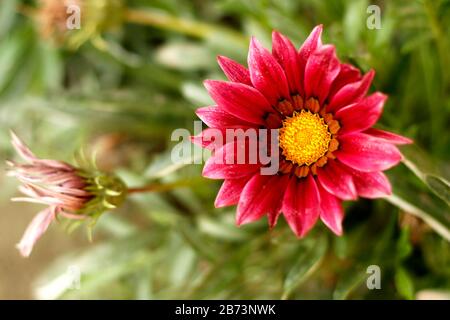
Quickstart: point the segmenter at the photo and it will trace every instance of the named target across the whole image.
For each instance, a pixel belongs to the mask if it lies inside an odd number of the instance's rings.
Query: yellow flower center
[[[303,110],[300,112],[294,112],[293,116],[285,119],[279,133],[279,143],[283,151],[282,153],[286,159],[291,161],[299,165],[310,165],[326,154],[331,138],[331,134],[328,130],[328,126],[318,114]]]

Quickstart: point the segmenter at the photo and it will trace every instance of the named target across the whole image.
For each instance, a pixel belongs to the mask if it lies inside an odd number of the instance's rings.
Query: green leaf
[[[17,71],[19,65],[26,62],[19,61],[22,56],[25,49],[26,45],[27,38],[20,37],[20,31],[16,31],[14,34],[18,36],[7,38],[4,42],[0,42],[0,93],[4,90],[12,80]]]
[[[424,235],[421,245],[421,250],[424,256],[424,261],[428,269],[435,274],[441,275],[444,278],[450,280],[450,242],[444,241],[446,240],[433,233],[429,233]],[[445,284],[442,285],[445,287]]]
[[[427,192],[419,183],[419,181],[408,176],[400,167],[396,168],[389,173],[393,187],[393,194],[385,199],[398,207],[407,213],[417,216],[448,241],[450,241],[450,212],[447,203],[441,201],[441,199],[445,201],[448,200],[449,185],[445,178],[441,177],[439,169],[428,155],[417,146],[409,146],[401,149],[404,154],[404,163],[408,169],[418,177],[431,192]]]
[[[216,251],[215,251],[213,246],[209,243],[205,237],[197,232],[193,225],[188,222],[183,222],[178,225],[178,229],[183,238],[199,256],[201,256],[211,261],[215,261],[219,258]]]
[[[0,4],[0,39],[6,35],[8,35],[15,19],[16,7],[18,4],[18,0],[3,0]]]
[[[313,244],[309,246],[306,250],[302,249],[297,260],[294,265],[289,271],[285,279],[283,286],[283,290],[282,299],[288,299],[291,293],[309,277],[319,266],[326,252],[328,244],[327,240],[325,236],[320,236]]]
[[[410,232],[408,228],[403,228],[402,230],[401,228],[401,233],[399,238],[397,241],[397,259],[399,259],[399,261],[402,261],[408,257],[409,257],[412,252],[413,249],[411,244],[409,240],[410,238]]]
[[[430,190],[449,205],[450,205],[450,184],[445,178],[440,175],[440,170],[433,162],[424,151],[416,147],[409,146],[402,149],[402,150],[406,155],[403,161],[408,168],[422,181],[425,183]]]
[[[63,68],[61,56],[59,52],[48,43],[38,43],[38,56],[40,60],[39,66],[41,69],[40,76],[45,89],[55,90],[60,89],[63,77]]]
[[[343,259],[347,257],[349,253],[349,241],[347,237],[336,237],[336,239],[334,239],[334,244],[333,249],[334,247],[334,252],[338,258]]]
[[[340,300],[346,299],[354,289],[356,289],[367,277],[366,268],[362,264],[358,264],[348,269],[345,273],[341,274],[340,278],[333,293],[333,299]]]
[[[171,260],[172,261],[169,272],[170,276],[169,278],[172,285],[178,285],[189,282],[191,280],[189,277],[190,272],[193,268],[196,260],[196,256],[195,252],[192,248],[185,246],[181,245],[181,246],[178,250],[173,252]]]
[[[450,223],[449,219],[448,212],[442,211],[432,208],[427,208],[431,210],[427,210],[420,208],[426,204],[422,203],[418,203],[417,199],[413,199],[410,197],[401,196],[395,193],[385,198],[388,201],[394,205],[400,208],[408,213],[420,218],[439,234],[443,237],[450,242]]]
[[[137,227],[123,217],[117,215],[117,213],[107,213],[102,218],[101,223],[98,224],[97,228],[107,233],[112,235],[117,238],[129,236],[137,231]]]
[[[222,221],[216,217],[213,219],[204,215],[200,215],[198,219],[198,226],[200,231],[214,238],[227,241],[241,241],[249,238],[249,234],[241,228],[236,228],[232,223],[228,223],[222,219]]]
[[[41,275],[33,286],[34,294],[37,299],[80,298],[80,296],[95,297],[97,292],[101,288],[108,288],[117,281],[120,277],[134,273],[147,267],[151,263],[152,255],[146,248],[154,235],[150,233],[134,235],[114,241],[110,241],[95,245],[81,252],[70,252],[50,264]],[[76,267],[80,272],[81,279],[80,290],[74,290],[70,288],[72,283],[68,277],[67,271],[69,267]]]
[[[176,41],[162,46],[156,51],[156,60],[163,65],[171,68],[188,71],[189,70],[205,69],[215,64],[214,55],[202,45],[197,45],[191,42],[180,42]]]
[[[353,257],[352,264],[340,272],[338,276],[339,277],[333,293],[333,299],[342,300],[347,298],[368,279],[369,275],[367,271],[368,266],[373,265],[377,265],[381,262],[387,262],[392,244],[392,237],[394,233],[397,222],[396,215],[389,216],[389,221],[382,232],[377,234],[377,238],[373,238],[368,246],[360,244],[366,244],[371,227],[370,225],[366,224],[357,229],[353,230],[345,235],[347,242],[354,248],[347,254],[351,255],[349,258]],[[385,268],[381,264],[379,268]],[[358,256],[358,259],[353,258]]]
[[[367,0],[358,0],[356,1],[349,2],[345,16],[343,24],[346,31],[345,36],[349,44],[354,45],[358,40],[362,31],[365,26],[364,24],[366,20],[366,16]]]
[[[405,298],[410,300],[414,299],[414,286],[413,281],[411,277],[407,271],[402,267],[398,267],[395,276],[395,284],[398,291],[401,296]]]
[[[446,180],[444,178],[432,175],[431,175],[426,174],[424,178],[425,181],[431,190],[439,197],[443,200],[449,205],[450,205],[450,183]]]

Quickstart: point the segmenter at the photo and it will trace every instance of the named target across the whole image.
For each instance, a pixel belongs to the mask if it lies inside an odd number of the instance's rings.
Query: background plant
[[[425,290],[448,293],[450,286],[450,240],[449,187],[445,177],[449,176],[450,64],[450,2],[446,0],[398,1],[376,1],[382,12],[382,29],[369,30],[366,26],[368,0],[252,1],[223,0],[215,1],[143,0],[125,1],[113,9],[118,21],[67,43],[57,43],[42,36],[36,16],[36,3],[32,1],[3,0],[0,4],[0,148],[2,158],[11,158],[13,153],[9,145],[8,128],[15,128],[37,153],[68,161],[73,153],[83,145],[98,151],[98,165],[103,169],[117,172],[130,186],[158,183],[182,182],[185,186],[170,191],[134,195],[120,211],[102,216],[93,239],[100,238],[86,249],[68,254],[49,265],[35,292],[39,298],[320,298],[413,298]],[[234,225],[234,209],[213,209],[213,201],[220,183],[200,178],[201,165],[172,164],[170,134],[174,128],[192,128],[196,107],[212,103],[201,84],[204,78],[223,79],[215,58],[219,53],[245,63],[249,37],[254,34],[269,47],[272,28],[290,37],[298,46],[315,24],[325,24],[324,40],[335,44],[339,56],[366,71],[371,67],[377,71],[373,87],[390,95],[381,122],[386,128],[414,139],[417,144],[402,149],[406,157],[405,165],[389,171],[395,194],[386,200],[360,200],[346,208],[345,235],[339,239],[322,228],[316,228],[306,239],[298,241],[281,222],[271,233],[266,230],[266,221],[237,229]],[[70,290],[52,279],[65,272],[68,265],[78,265],[82,271],[81,290]],[[366,267],[372,264],[380,265],[382,272],[382,290],[368,290],[366,286]],[[0,199],[4,203],[14,191],[10,184]]]

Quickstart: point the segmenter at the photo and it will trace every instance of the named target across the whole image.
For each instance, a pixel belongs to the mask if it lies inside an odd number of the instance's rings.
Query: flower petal
[[[275,184],[272,186],[274,195],[276,197],[274,202],[273,209],[268,211],[268,223],[270,228],[274,228],[277,223],[278,219],[281,214],[281,210],[283,202],[283,198],[288,184],[289,178],[289,176],[285,175],[281,176],[274,175],[279,179],[275,180],[279,183]]]
[[[321,185],[329,192],[341,199],[346,200],[353,200],[357,198],[357,194],[356,189],[353,182],[352,177],[337,161],[333,160],[329,160],[327,164],[323,168],[318,168],[317,173],[318,179]]]
[[[334,81],[331,88],[330,89],[329,98],[330,102],[331,100],[338,91],[346,85],[357,81],[361,80],[361,74],[359,70],[355,67],[349,64],[343,63],[341,65],[340,71],[338,75]]]
[[[39,239],[45,232],[49,226],[56,216],[56,207],[49,207],[38,213],[33,219],[27,228],[21,240],[17,245],[17,247],[23,257],[27,257],[30,255],[35,244]]]
[[[207,80],[204,83],[206,88],[211,96],[222,109],[231,114],[239,118],[252,123],[260,124],[264,124],[264,116],[273,110],[269,103],[262,94],[258,92],[255,88],[239,83],[221,81]]]
[[[287,176],[271,175],[273,176],[256,174],[250,180],[245,186],[240,197],[237,210],[236,223],[239,225],[255,221],[261,218],[263,215],[268,214],[273,217],[270,222],[272,227],[276,222],[276,218],[281,208],[281,204],[283,196],[287,183]]]
[[[218,56],[217,59],[220,66],[223,71],[227,77],[230,81],[235,82],[242,83],[247,85],[252,86],[250,75],[248,69],[243,66],[235,61],[229,58],[222,56]]]
[[[12,131],[10,131],[11,138],[11,142],[16,151],[23,159],[27,161],[32,162],[39,159],[34,155],[34,154],[22,140]]]
[[[344,212],[342,207],[341,202],[337,197],[327,191],[319,184],[318,186],[320,197],[320,202],[321,210],[320,217],[323,223],[337,235],[341,236],[343,232],[342,224],[344,216]]]
[[[382,140],[363,133],[352,133],[339,137],[340,149],[334,153],[340,161],[348,166],[360,171],[367,172],[382,171],[390,168],[401,162],[402,156],[398,149],[393,145]]]
[[[11,137],[11,142],[16,151],[23,159],[32,163],[33,164],[64,170],[70,171],[74,171],[74,168],[70,165],[61,161],[54,160],[48,159],[41,159],[37,158],[34,154],[22,140],[12,131],[10,131]]]
[[[282,68],[268,50],[263,47],[254,37],[251,38],[248,60],[248,62],[251,80],[255,88],[257,88],[268,100],[272,105],[276,105],[280,99],[290,99],[288,84],[285,73]]]
[[[314,28],[308,36],[307,38],[302,45],[299,51],[299,56],[301,61],[303,61],[306,65],[306,62],[311,54],[317,49],[321,47],[322,45],[321,37],[323,29],[323,25],[321,24],[314,27]]]
[[[241,194],[245,186],[253,175],[249,175],[238,179],[228,179],[224,181],[218,193],[214,204],[216,208],[233,205],[237,204],[239,200]]]
[[[340,69],[340,64],[335,52],[334,46],[330,45],[325,45],[311,54],[306,64],[304,79],[305,94],[306,98],[314,97],[318,99],[320,104],[323,104],[329,93],[331,85],[339,73]]]
[[[390,143],[395,144],[401,145],[406,144],[412,144],[413,140],[409,139],[409,138],[386,131],[378,129],[372,128],[367,129],[363,132],[369,135],[383,140]]]
[[[296,49],[290,40],[279,32],[274,31],[272,34],[272,51],[273,55],[278,62],[284,70],[288,83],[290,92],[292,95],[300,92],[301,79],[300,70],[297,51]]]
[[[387,96],[378,92],[367,97],[359,102],[345,107],[338,110],[335,117],[340,121],[341,127],[339,134],[347,133],[355,131],[362,131],[371,127],[376,123],[381,115]]]
[[[222,137],[226,137],[226,129],[206,128],[206,129],[196,136],[191,136],[190,138],[192,143],[196,144],[204,148],[211,150],[215,150],[223,146],[224,142]],[[220,138],[218,140],[217,138],[219,134]]]
[[[390,195],[392,191],[390,183],[388,179],[384,173],[378,171],[372,172],[363,172],[356,170],[347,167],[348,171],[352,174],[353,179],[357,191],[360,196],[371,199],[378,198]]]
[[[245,121],[231,114],[219,107],[215,106],[211,106],[207,107],[198,108],[196,111],[197,116],[210,128],[223,128],[246,127],[254,127],[255,124]]]
[[[310,34],[304,42],[301,47],[298,54],[299,59],[298,59],[300,67],[299,71],[300,71],[301,80],[304,86],[304,79],[305,67],[309,58],[313,52],[322,47],[321,34],[322,34],[323,26],[319,25],[314,28]]]
[[[375,73],[373,70],[370,70],[362,79],[356,82],[348,84],[341,88],[333,97],[330,101],[327,111],[334,111],[351,104],[359,101],[366,95],[374,77]]]
[[[222,147],[216,150],[216,151],[207,161],[203,169],[202,176],[213,179],[234,179],[249,175],[258,171],[261,165],[258,161],[257,155],[250,155],[249,144],[235,141],[226,144]],[[256,163],[250,163],[249,159],[253,156]]]
[[[318,191],[317,186],[313,177],[310,175],[305,179],[299,179],[296,177],[292,177],[287,188],[284,196],[282,210],[286,220],[290,227],[297,237],[304,237],[316,222],[320,213],[320,197]]]

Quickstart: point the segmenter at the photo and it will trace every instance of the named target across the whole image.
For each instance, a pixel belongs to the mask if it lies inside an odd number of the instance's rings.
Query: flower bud
[[[21,240],[17,246],[22,255],[26,257],[30,255],[34,245],[55,219],[59,216],[73,220],[79,220],[90,219],[94,223],[103,212],[116,208],[122,204],[126,197],[127,187],[119,178],[111,174],[101,172],[96,169],[87,167],[77,167],[61,161],[37,158],[31,151],[15,134],[11,132],[12,138],[12,143],[17,152],[27,163],[21,164],[8,160],[6,164],[10,167],[8,175],[16,177],[22,184],[18,189],[26,196],[13,198],[12,201],[23,201],[43,204],[49,206],[36,215],[26,230]]]
[[[123,4],[121,0],[41,0],[39,4],[37,20],[41,34],[44,38],[49,39],[59,45],[65,45],[71,48],[77,48],[89,40],[94,40],[99,37],[101,33],[121,25],[122,21]]]

